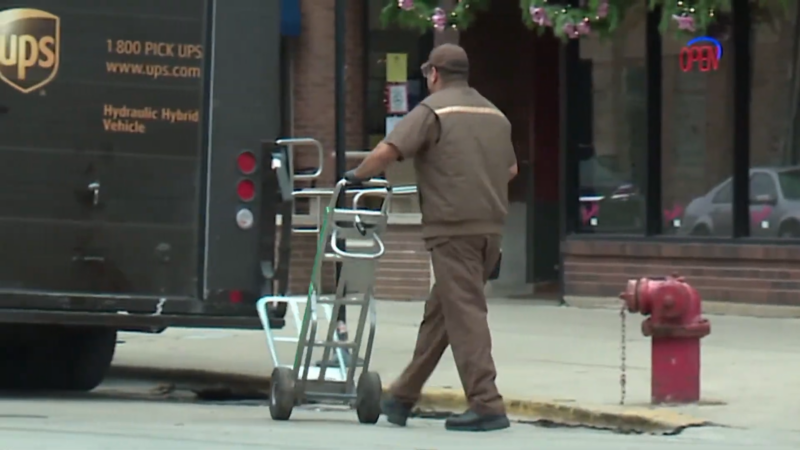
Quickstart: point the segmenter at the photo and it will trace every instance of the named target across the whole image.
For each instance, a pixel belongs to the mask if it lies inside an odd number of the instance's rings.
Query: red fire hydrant
[[[629,312],[649,316],[642,324],[642,331],[645,336],[652,337],[651,358],[651,400],[652,404],[675,403],[692,403],[700,400],[700,339],[710,334],[710,322],[702,317],[701,299],[697,291],[681,277],[676,275],[663,278],[646,278],[629,280],[626,289],[620,296],[627,306]]]

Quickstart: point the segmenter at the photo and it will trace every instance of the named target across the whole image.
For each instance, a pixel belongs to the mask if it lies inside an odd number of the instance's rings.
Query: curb
[[[521,422],[555,426],[580,427],[607,430],[624,433],[636,433],[670,435],[678,434],[688,428],[713,425],[708,421],[665,409],[581,406],[549,401],[505,399],[507,413]],[[190,389],[200,398],[206,400],[239,399],[267,399],[270,387],[270,377],[246,375],[204,370],[157,368],[133,366],[113,366],[109,372],[109,376],[124,378],[151,379],[164,383],[178,384]],[[466,399],[461,392],[444,389],[430,389],[424,391],[418,405],[417,413],[436,412],[460,412],[467,408]]]
[[[708,421],[665,409],[592,407],[572,405],[550,401],[508,399],[504,401],[508,415],[519,418],[523,422],[551,425],[592,428],[627,433],[634,433],[672,435],[678,434],[688,428],[712,425]],[[423,408],[442,409],[460,411],[467,408],[467,403],[463,393],[447,390],[426,390],[423,395],[419,406]]]

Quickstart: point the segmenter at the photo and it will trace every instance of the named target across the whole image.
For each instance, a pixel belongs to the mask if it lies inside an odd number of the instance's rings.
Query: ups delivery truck
[[[276,272],[285,285],[286,271],[274,270],[276,209],[292,197],[286,186],[285,150],[268,143],[278,137],[280,113],[279,58],[280,2],[276,0],[0,0],[0,367],[0,388],[90,390],[101,382],[111,362],[119,330],[157,330],[172,326],[211,327],[259,327],[254,300],[277,289]],[[282,327],[283,319],[276,312],[271,326]]]

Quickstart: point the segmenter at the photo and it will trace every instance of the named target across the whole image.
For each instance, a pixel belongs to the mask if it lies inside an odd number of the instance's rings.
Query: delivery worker
[[[380,175],[392,161],[414,158],[422,216],[422,233],[426,247],[431,253],[435,284],[426,303],[412,360],[391,389],[391,398],[383,402],[383,412],[391,423],[404,426],[413,406],[419,399],[422,388],[432,373],[446,348],[450,345],[469,405],[468,411],[447,420],[445,427],[450,430],[485,431],[507,428],[509,424],[502,398],[495,383],[496,371],[491,351],[491,336],[487,319],[487,303],[484,293],[485,283],[498,261],[508,204],[508,183],[518,172],[511,136],[511,126],[504,114],[468,84],[469,64],[466,52],[458,45],[446,44],[435,48],[422,68],[431,94],[398,123],[394,129],[363,161],[358,168],[345,174],[348,181],[355,182]]]

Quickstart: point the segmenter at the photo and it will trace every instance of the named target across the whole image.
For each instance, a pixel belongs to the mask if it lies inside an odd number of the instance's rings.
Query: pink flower
[[[591,27],[588,21],[584,20],[577,24],[576,28],[579,35],[588,35],[591,31]]]
[[[679,29],[692,32],[695,31],[695,25],[693,16],[683,15],[684,16],[672,15],[672,19],[676,21]]]
[[[604,18],[608,15],[609,9],[609,7],[608,0],[601,0],[600,4],[598,5],[597,12],[597,16],[600,18]]]
[[[413,9],[415,5],[414,4],[414,0],[398,0],[398,7],[399,7],[404,10],[408,11]]]
[[[545,9],[541,7],[535,7],[531,6],[529,10],[532,20],[537,24],[541,26],[551,26],[552,24],[549,18]]]
[[[569,22],[563,25],[563,31],[571,40],[580,36],[580,34],[575,24],[571,22]]]
[[[441,8],[436,8],[431,18],[435,29],[441,32],[446,27],[447,23],[447,19],[445,11]]]

